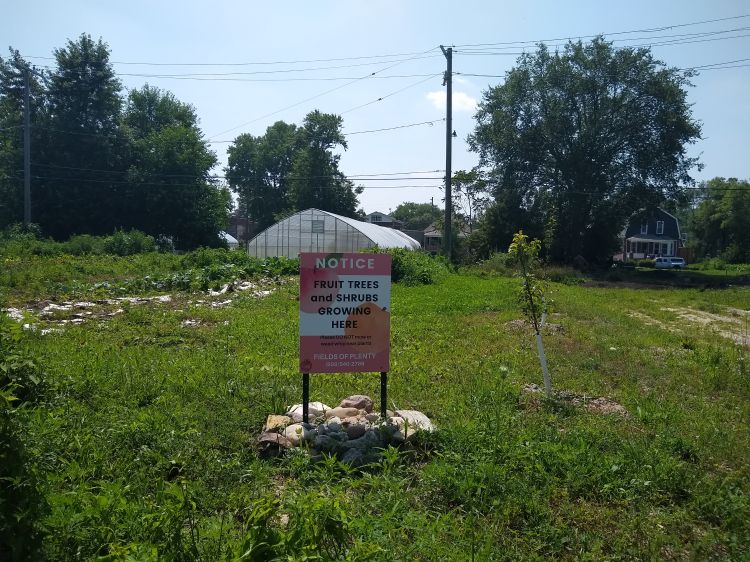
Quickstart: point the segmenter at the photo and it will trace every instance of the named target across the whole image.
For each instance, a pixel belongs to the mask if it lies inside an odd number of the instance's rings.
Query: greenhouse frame
[[[400,231],[315,209],[307,209],[288,217],[264,230],[248,242],[248,252],[250,256],[261,258],[282,256],[296,259],[301,252],[320,252],[335,253],[352,252],[377,246],[381,248],[403,248],[409,250],[421,250],[419,242]]]

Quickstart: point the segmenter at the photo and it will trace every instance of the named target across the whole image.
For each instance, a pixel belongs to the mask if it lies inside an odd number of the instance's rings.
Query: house
[[[257,231],[258,226],[256,222],[247,217],[247,214],[237,209],[229,216],[229,224],[226,232],[239,241],[246,242],[253,237],[253,236]]]
[[[369,214],[365,216],[365,221],[369,223],[384,227],[394,228],[399,230],[403,228],[403,222],[398,220],[391,216],[387,214],[380,212],[374,212]]]
[[[614,256],[615,261],[626,261],[658,256],[679,256],[684,244],[684,239],[681,233],[678,219],[674,216],[659,207],[648,213],[635,214],[621,235],[621,245],[622,251]]]
[[[433,221],[424,231],[424,239],[423,246],[424,250],[433,254],[438,253],[443,249],[442,246],[443,231],[442,227],[438,227],[437,223]],[[453,228],[458,232],[457,236],[461,239],[465,239],[471,234],[471,230],[468,225],[462,224],[458,225],[454,223]]]

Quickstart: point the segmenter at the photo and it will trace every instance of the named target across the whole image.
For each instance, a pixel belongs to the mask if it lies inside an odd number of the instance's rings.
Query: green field
[[[3,324],[6,357],[32,358],[36,366],[14,367],[39,383],[26,382],[24,404],[12,414],[23,456],[16,464],[18,497],[36,498],[22,511],[26,545],[39,544],[38,560],[338,560],[747,559],[750,548],[750,440],[749,289],[635,289],[549,284],[550,322],[562,327],[544,335],[554,387],[588,397],[607,397],[626,407],[630,416],[592,412],[561,400],[544,400],[521,391],[525,383],[542,383],[532,334],[518,325],[517,279],[454,273],[434,285],[393,287],[392,362],[388,395],[398,407],[425,411],[440,429],[406,450],[387,450],[381,463],[356,471],[333,460],[313,463],[300,451],[276,460],[259,460],[254,443],[267,416],[301,400],[301,386],[297,366],[298,279],[286,276],[256,277],[253,289],[212,296],[205,291],[215,283],[174,284],[169,291],[127,280],[150,273],[175,275],[178,268],[170,259],[153,255],[86,263],[87,258],[29,257],[1,278],[6,306],[27,310],[24,321]],[[350,394],[378,395],[377,374],[312,375],[311,398],[333,406]],[[40,316],[42,297],[58,302],[71,298],[101,301]],[[170,300],[114,301],[135,294],[170,295]],[[115,276],[119,286],[100,285]]]

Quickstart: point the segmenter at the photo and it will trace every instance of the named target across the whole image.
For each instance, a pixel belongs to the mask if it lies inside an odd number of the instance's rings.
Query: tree
[[[401,204],[390,214],[398,220],[404,223],[406,229],[417,230],[423,230],[443,216],[444,211],[430,203],[424,203],[406,202]]]
[[[124,173],[127,166],[127,142],[119,127],[122,99],[120,95],[121,85],[110,63],[108,46],[100,39],[96,42],[88,35],[82,34],[77,41],[69,41],[64,48],[55,50],[56,68],[49,72],[46,94],[50,117],[43,122],[33,124],[44,132],[39,142],[33,144],[32,175],[36,189],[32,209],[35,221],[39,222],[45,232],[57,238],[63,238],[75,233],[105,234],[114,230],[113,221],[120,209],[123,178],[121,174],[113,173],[102,175],[98,170]]]
[[[533,271],[538,264],[538,259],[541,248],[541,243],[538,239],[530,240],[522,231],[518,231],[514,236],[507,253],[517,265],[522,282],[519,298],[523,311],[527,318],[534,328],[538,354],[542,371],[545,388],[548,398],[552,398],[552,385],[549,373],[540,330],[543,323],[544,311],[544,292],[541,284],[534,274]]]
[[[226,172],[230,187],[238,194],[240,209],[248,211],[252,219],[258,222],[260,228],[267,227],[284,214],[313,207],[351,217],[357,216],[358,195],[363,189],[355,186],[338,168],[340,156],[333,152],[338,147],[347,148],[345,137],[341,131],[342,123],[341,117],[315,110],[307,115],[301,127],[279,121],[267,129],[263,136],[257,137],[247,134],[239,135],[228,149],[228,164]]]
[[[32,122],[40,122],[44,120],[47,107],[44,86],[41,80],[42,74],[34,69],[30,63],[23,59],[17,50],[11,49],[8,59],[0,58],[0,203],[0,229],[23,220],[23,178],[20,171],[23,170],[23,133],[24,73],[28,72],[30,89],[30,113]],[[32,144],[36,145],[40,140],[40,131],[32,128]]]
[[[358,195],[362,192],[362,187],[356,187],[339,169],[340,156],[332,151],[338,147],[347,148],[346,140],[341,130],[343,122],[342,117],[331,114],[325,114],[315,110],[307,115],[299,132],[299,147],[294,157],[289,188],[289,200],[295,210],[300,210],[312,207],[350,217],[357,216]]]
[[[56,68],[46,73],[35,72],[31,75],[32,141],[32,219],[40,224],[45,234],[61,239],[75,233],[108,234],[119,228],[138,228],[154,235],[163,234],[174,237],[178,245],[185,247],[218,242],[217,233],[224,226],[231,201],[228,191],[217,186],[209,173],[217,160],[201,133],[194,108],[177,100],[172,94],[147,85],[131,91],[125,103],[121,96],[121,86],[110,64],[108,45],[85,34],[55,52]],[[0,193],[5,204],[0,206],[0,226],[20,221],[22,216],[22,176],[23,146],[21,140],[23,71],[30,65],[11,49],[11,58],[0,61]]]
[[[494,190],[496,201],[501,202],[508,191],[523,210],[537,215],[544,230],[544,249],[551,260],[570,262],[578,254],[595,263],[607,260],[627,219],[640,208],[651,206],[679,193],[681,185],[693,183],[689,173],[698,160],[686,156],[686,146],[700,137],[700,126],[692,117],[686,94],[690,73],[667,67],[651,55],[648,49],[616,48],[599,37],[587,44],[569,42],[561,52],[552,53],[542,44],[535,53],[522,55],[503,83],[485,92],[476,117],[477,125],[469,140],[471,148],[480,154],[480,164]]]
[[[228,166],[226,170],[227,180],[239,197],[238,206],[256,221],[259,228],[266,228],[275,222],[277,216],[289,207],[288,194],[289,182],[294,156],[297,151],[297,126],[279,121],[267,129],[265,135],[259,138],[246,133],[238,136],[228,150]]]
[[[733,263],[750,262],[750,182],[733,178],[726,179],[718,177],[701,184],[703,201],[696,207],[688,222],[688,228],[690,232],[690,243],[696,250],[698,257],[719,257]]]
[[[217,161],[216,156],[209,148],[198,126],[198,119],[193,107],[178,100],[170,93],[148,85],[130,92],[122,120],[124,129],[130,140],[130,163],[127,176],[128,182],[120,221],[124,226],[137,228],[155,236],[165,235],[174,237],[178,247],[189,248],[201,245],[213,245],[218,241],[217,233],[225,227],[231,200],[227,191],[216,186],[210,174]]]
[[[455,172],[452,179],[453,191],[452,193],[454,209],[465,216],[470,232],[473,232],[475,226],[479,218],[488,204],[488,199],[487,194],[488,188],[486,180],[482,177],[481,173],[477,168],[470,171],[460,170]]]

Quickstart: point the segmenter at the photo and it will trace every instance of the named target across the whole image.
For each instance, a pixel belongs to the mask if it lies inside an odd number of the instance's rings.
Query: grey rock
[[[355,466],[362,464],[365,456],[362,450],[356,449],[348,449],[344,454],[341,459],[341,463],[349,464]]]
[[[349,439],[357,439],[363,436],[367,430],[367,428],[365,425],[358,423],[352,423],[345,426],[346,433]]]
[[[377,430],[366,431],[363,436],[357,439],[350,440],[344,444],[346,449],[357,449],[363,452],[373,447],[378,447],[382,446],[382,442],[380,434]]]
[[[369,422],[373,423],[378,421],[380,418],[380,414],[376,413],[369,413],[365,415],[365,419]]]
[[[330,435],[319,435],[314,438],[313,445],[315,449],[322,452],[333,453],[338,452],[342,447],[342,441],[337,439]]]

